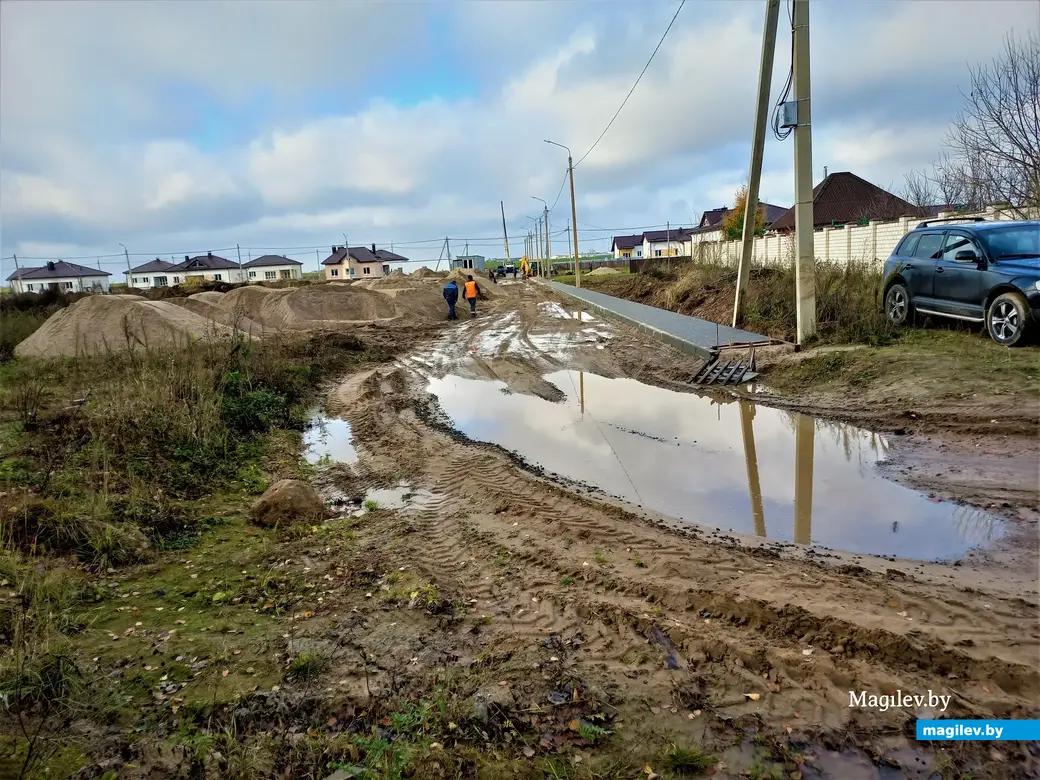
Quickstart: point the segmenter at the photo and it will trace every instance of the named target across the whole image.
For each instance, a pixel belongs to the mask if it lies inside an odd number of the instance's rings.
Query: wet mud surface
[[[349,562],[326,550],[331,566],[372,569],[369,599],[398,563],[468,608],[462,622],[422,623],[366,612],[364,594],[356,594],[354,637],[382,659],[379,674],[364,675],[365,686],[408,673],[411,664],[441,674],[490,662],[519,702],[575,702],[575,681],[609,711],[611,728],[638,743],[644,733],[710,746],[722,759],[715,776],[742,777],[778,764],[784,776],[848,778],[1033,777],[1040,766],[1028,745],[932,745],[913,741],[913,719],[935,713],[850,707],[850,691],[936,693],[953,697],[942,718],[1034,718],[1040,716],[1040,627],[1036,593],[1035,522],[1023,506],[1029,490],[1008,486],[1009,506],[968,507],[944,501],[963,498],[955,482],[944,487],[886,479],[907,465],[892,438],[722,397],[699,397],[685,382],[695,369],[687,359],[556,302],[530,284],[448,329],[397,363],[347,378],[329,394],[325,415],[350,425],[329,430],[325,444],[309,438],[321,485],[347,518],[380,489],[386,504],[363,515],[374,530]],[[310,629],[312,641],[333,641],[340,631],[331,619]],[[358,669],[343,678],[360,690]],[[544,750],[560,735],[550,728]],[[348,434],[350,448],[332,442]]]

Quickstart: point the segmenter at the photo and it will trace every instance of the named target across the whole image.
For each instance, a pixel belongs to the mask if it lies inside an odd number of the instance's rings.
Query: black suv
[[[916,314],[940,316],[984,324],[991,338],[999,344],[1013,346],[1026,343],[1036,320],[1040,320],[1040,221],[986,221],[981,218],[962,218],[925,221],[903,238],[884,266],[884,309],[889,322],[899,326],[912,323]]]

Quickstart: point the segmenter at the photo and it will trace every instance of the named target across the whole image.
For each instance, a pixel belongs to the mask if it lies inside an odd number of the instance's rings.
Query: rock
[[[286,526],[298,521],[321,521],[325,513],[325,505],[317,491],[305,481],[287,479],[276,482],[253,504],[250,514],[251,520],[256,524],[263,527]]]
[[[486,685],[478,690],[473,696],[472,705],[473,718],[483,724],[488,724],[489,709],[493,707],[503,711],[511,711],[515,706],[515,701],[510,689],[496,685]]]

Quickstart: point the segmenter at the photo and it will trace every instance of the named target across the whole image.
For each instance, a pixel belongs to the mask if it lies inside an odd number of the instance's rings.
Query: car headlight
[[[1038,290],[1040,290],[1040,280],[1039,280],[1034,283],[1034,287]]]

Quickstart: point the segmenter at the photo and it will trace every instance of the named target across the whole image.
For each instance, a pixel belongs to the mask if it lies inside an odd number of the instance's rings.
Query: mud
[[[486,651],[546,669],[558,664],[596,690],[610,690],[611,711],[630,725],[701,744],[708,734],[743,734],[752,720],[760,740],[811,756],[804,777],[925,777],[952,767],[976,777],[1027,777],[1037,763],[1024,748],[1000,753],[966,742],[956,756],[910,737],[917,711],[852,709],[849,692],[932,691],[953,697],[944,718],[1036,718],[1040,699],[1040,630],[1035,567],[1036,523],[1017,506],[993,508],[998,520],[977,509],[954,507],[886,478],[904,442],[743,403],[697,396],[683,380],[693,374],[689,360],[547,300],[534,285],[522,285],[395,365],[348,378],[328,396],[328,414],[345,418],[362,458],[346,472],[331,465],[322,476],[330,492],[341,479],[352,492],[406,485],[423,496],[399,541],[412,569],[473,609],[473,633],[425,634],[420,642],[461,661]],[[753,766],[736,736],[718,776],[736,776]],[[414,646],[419,637],[396,623],[382,650]],[[960,556],[969,546],[991,546],[946,565],[908,559]],[[740,426],[747,416],[753,420],[755,458],[750,458]],[[748,483],[749,471],[757,471],[761,510]],[[941,498],[962,497],[955,479]],[[830,553],[804,543],[853,550]]]

